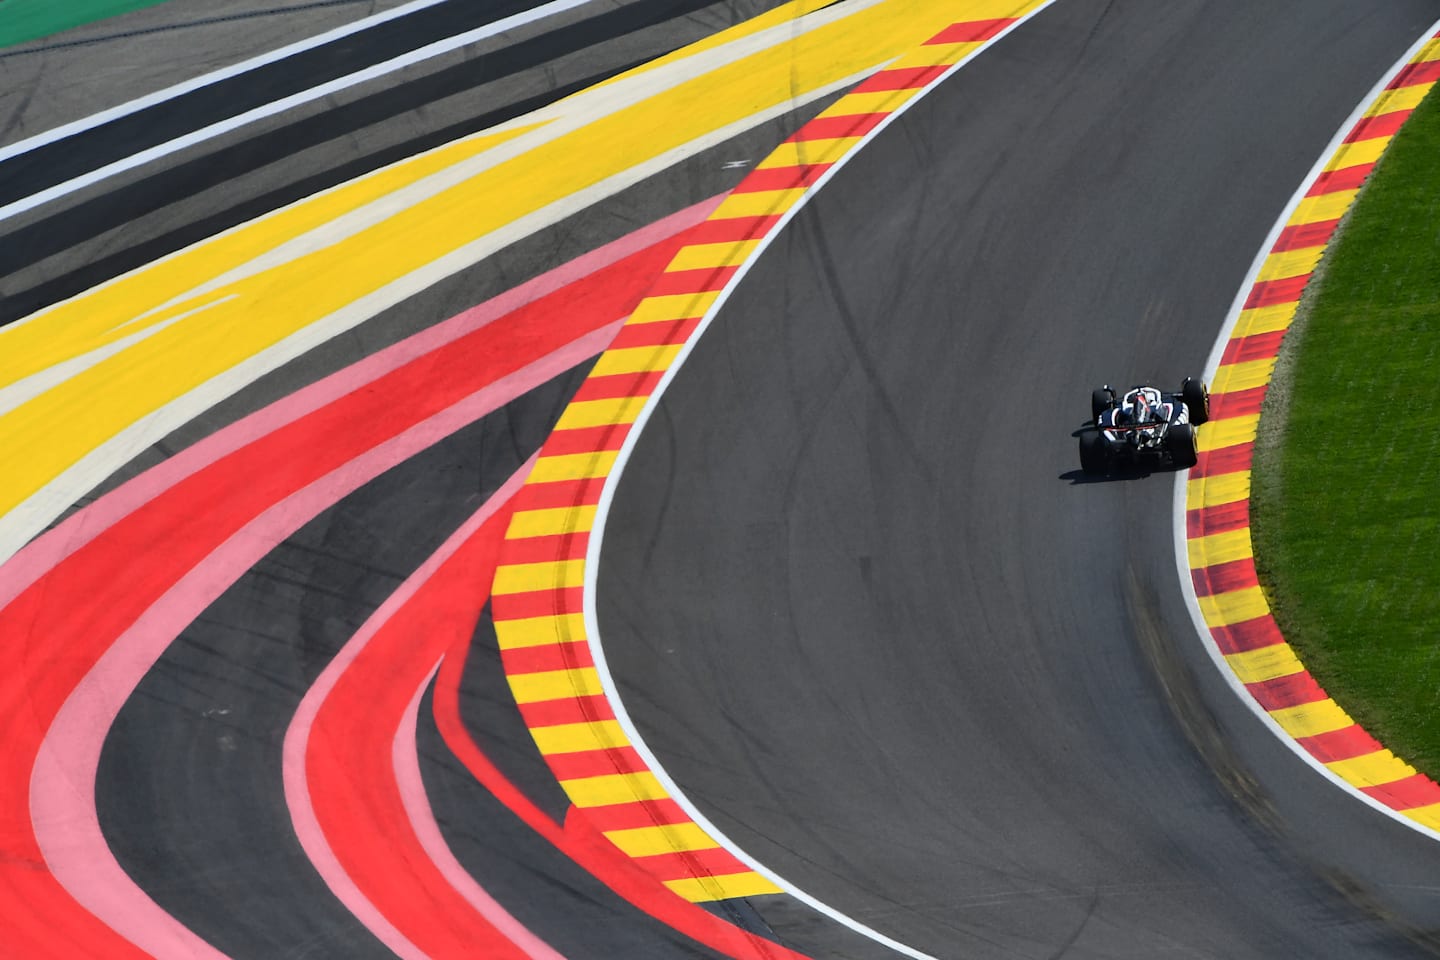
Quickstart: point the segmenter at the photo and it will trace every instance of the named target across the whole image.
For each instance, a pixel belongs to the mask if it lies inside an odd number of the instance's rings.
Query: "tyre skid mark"
[[[1284,335],[1293,320],[1301,296],[1341,219],[1397,131],[1440,78],[1440,33],[1435,33],[1377,94],[1308,187],[1268,253],[1225,342],[1211,384],[1212,420],[1198,432],[1201,452],[1184,492],[1184,559],[1207,633],[1230,671],[1262,712],[1310,758],[1336,779],[1415,826],[1440,832],[1440,787],[1385,748],[1351,719],[1306,670],[1275,623],[1255,570],[1249,520],[1250,479],[1254,445],[1262,404]]]

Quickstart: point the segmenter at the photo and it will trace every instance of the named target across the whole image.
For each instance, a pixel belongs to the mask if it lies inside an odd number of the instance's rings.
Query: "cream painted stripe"
[[[578,558],[569,560],[522,564],[506,564],[498,567],[491,591],[495,595],[500,595],[572,588],[583,584],[583,559]]]
[[[584,532],[590,530],[593,523],[596,508],[592,505],[519,511],[513,514],[505,535],[509,539],[519,539]]]
[[[524,648],[585,640],[586,636],[582,614],[574,613],[515,619],[498,619],[494,621],[499,649],[504,650]],[[513,583],[533,582],[518,577]],[[511,590],[511,593],[528,592],[524,590]],[[504,569],[513,569],[512,565]]]
[[[1331,732],[1353,725],[1353,721],[1331,698],[1302,705],[1269,711],[1270,716],[1292,737],[1299,739]]]
[[[1259,415],[1253,414],[1236,417],[1212,420],[1203,425],[1198,432],[1198,446],[1202,453],[1254,441],[1257,432]],[[1216,389],[1216,393],[1227,392]]]
[[[1278,643],[1265,647],[1228,655],[1224,658],[1240,681],[1246,684],[1264,682],[1304,672],[1304,667],[1287,643]]]
[[[677,852],[719,848],[719,844],[692,821],[654,826],[608,831],[605,836],[630,857],[661,855]]]
[[[1270,610],[1260,587],[1256,586],[1234,591],[1230,591],[1197,598],[1205,622],[1212,627],[1222,627],[1255,619],[1269,614]]]
[[[507,674],[507,679],[516,703],[520,705],[541,702],[575,699],[603,694],[603,690],[593,667],[580,668],[520,674]]]
[[[205,300],[193,308],[176,314],[121,338],[102,345],[91,351],[38,371],[0,388],[0,417],[77,376],[144,340],[161,332],[170,326],[233,298],[233,294],[227,297]]]
[[[1187,503],[1190,510],[1218,506],[1248,499],[1251,487],[1251,472],[1247,470],[1201,477],[1187,481]]]
[[[1189,539],[1188,544],[1188,556],[1192,567],[1201,568],[1253,557],[1253,546],[1249,528],[1245,527],[1240,529]]]

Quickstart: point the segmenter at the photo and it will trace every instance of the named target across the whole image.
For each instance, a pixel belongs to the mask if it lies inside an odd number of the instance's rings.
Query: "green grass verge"
[[[1252,508],[1257,565],[1282,631],[1312,674],[1338,703],[1388,748],[1432,777],[1440,777],[1440,97],[1432,92],[1402,129],[1360,195],[1303,303],[1301,320],[1288,338],[1261,424],[1274,412],[1277,423],[1257,447]]]
[[[165,0],[0,0],[0,47],[22,43],[91,22],[134,10],[156,5]]]

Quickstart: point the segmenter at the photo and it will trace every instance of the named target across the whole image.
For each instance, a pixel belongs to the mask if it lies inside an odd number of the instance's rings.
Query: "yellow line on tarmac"
[[[330,244],[318,231],[296,255],[219,288],[228,299],[176,322],[0,417],[0,449],[19,451],[0,473],[0,514],[9,513],[95,449],[152,413],[290,336],[391,285],[400,285],[428,265],[536,211],[721,129],[885,63],[957,19],[1007,16],[1034,4],[1003,0],[884,0],[809,30],[779,31],[777,43],[594,119],[564,136],[542,140],[535,147]],[[0,333],[0,386],[194,308],[187,292],[335,217],[447,166],[526,135],[521,127],[452,145],[250,224],[88,293]],[[732,33],[755,32],[753,23]],[[806,5],[788,4],[791,15]]]

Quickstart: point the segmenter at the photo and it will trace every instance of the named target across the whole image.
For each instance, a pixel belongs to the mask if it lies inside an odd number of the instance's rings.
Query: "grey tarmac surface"
[[[172,0],[158,5],[78,27],[59,34],[0,49],[0,144],[9,144],[86,117],[98,111],[244,61],[308,37],[402,6],[410,0]]]
[[[604,649],[628,710],[670,774],[724,832],[780,875],[844,912],[936,957],[981,958],[1393,958],[1431,955],[1440,921],[1440,848],[1328,785],[1267,732],[1227,688],[1204,652],[1181,599],[1172,536],[1173,473],[1083,483],[1073,433],[1086,419],[1088,390],[1104,382],[1173,384],[1201,370],[1231,302],[1275,218],[1350,111],[1440,12],[1435,0],[1250,3],[1246,0],[1061,0],[912,108],[838,175],[759,258],[667,392],[618,485],[599,560],[598,613]]]

